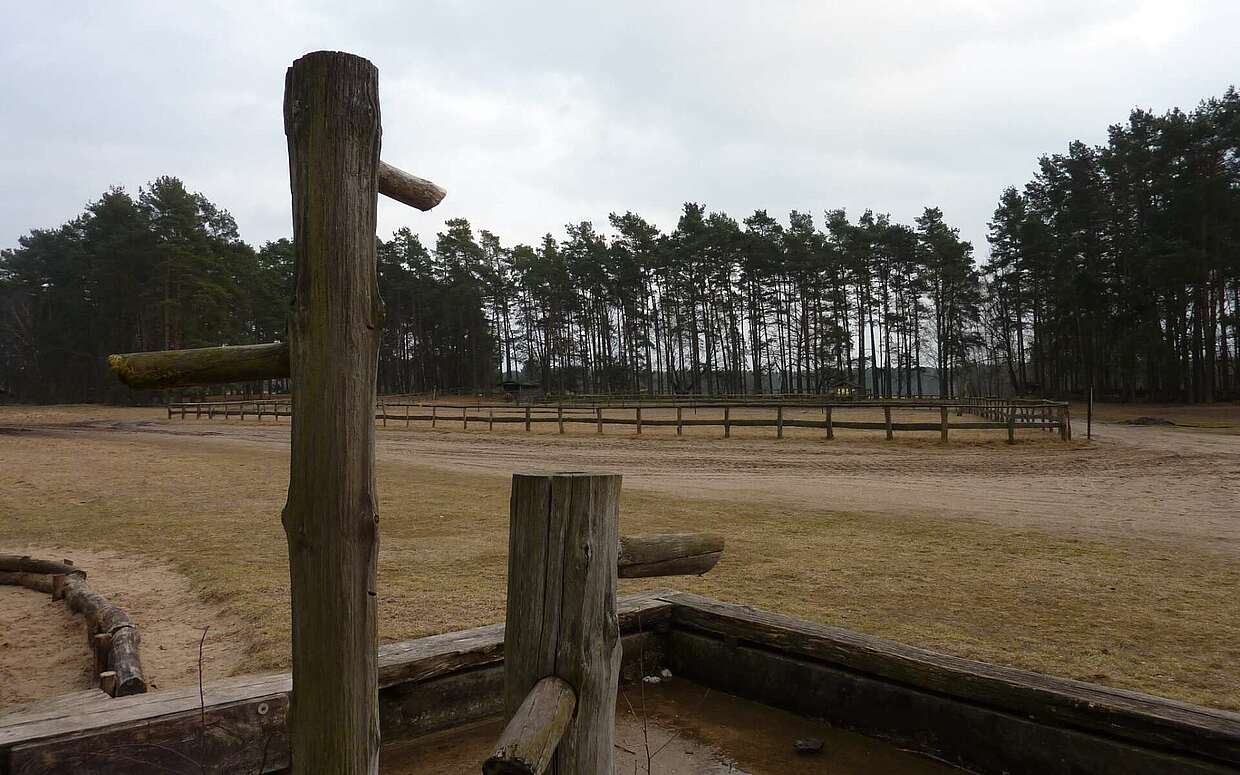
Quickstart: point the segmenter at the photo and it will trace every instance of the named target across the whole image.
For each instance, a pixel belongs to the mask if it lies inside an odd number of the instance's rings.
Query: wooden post
[[[641,436],[642,430],[642,425],[643,421],[642,414],[642,407],[638,406],[636,409],[635,421],[636,425],[636,433]]]
[[[1069,440],[1068,433],[1068,418],[1066,410],[1064,407],[1059,407],[1059,428],[1061,441],[1065,442]]]
[[[941,406],[940,411],[941,415],[940,420],[940,424],[941,442],[948,442],[949,432],[948,410],[946,406]]]
[[[1009,408],[1007,422],[1008,443],[1011,444],[1015,443],[1015,429],[1017,417],[1017,407],[1013,406]]]
[[[557,411],[558,431],[560,435],[564,434],[563,409],[562,403],[558,405]]]
[[[291,181],[296,288],[290,328],[293,417],[289,490],[283,520],[289,546],[292,622],[292,691],[289,728],[292,775],[324,772],[357,775],[377,773],[379,745],[376,643],[378,516],[375,476],[375,389],[383,310],[377,287],[375,236],[381,127],[376,68],[366,59],[339,52],[314,52],[295,61],[286,75],[284,111]]]
[[[488,432],[493,431],[494,421],[494,409],[493,407],[489,409]]]
[[[431,419],[432,425],[432,429],[436,428],[437,418],[437,405],[433,404],[431,407],[432,411],[432,415]]]
[[[891,408],[890,406],[884,406],[884,417],[886,437],[887,440],[893,440],[893,434]]]
[[[387,417],[388,412],[386,404],[380,404],[380,411],[382,419],[382,424],[386,429]]]
[[[724,406],[724,417],[723,421],[724,427],[724,438],[730,438],[731,427],[730,414],[730,407]]]
[[[526,433],[531,431],[531,409],[528,405],[525,408],[525,421],[524,425]]]
[[[784,434],[783,413],[783,406],[779,405],[777,408],[777,438],[782,439]]]
[[[597,407],[596,408],[597,434],[603,434],[602,409]]]
[[[536,683],[554,674],[576,692],[577,712],[555,751],[549,771],[562,774],[612,773],[616,698],[621,653],[615,599],[619,542],[617,527],[621,476],[608,474],[514,474],[511,495],[505,653],[505,710],[511,720]]]
[[[833,413],[833,407],[829,406],[825,410],[825,414],[826,436],[828,440],[834,440]]]
[[[467,430],[468,426],[468,408],[462,405],[462,414],[463,430]]]
[[[406,423],[406,428],[409,428],[411,424],[410,413],[410,405],[406,403],[404,406],[404,410]]]
[[[677,405],[676,412],[676,419],[677,423],[676,428],[677,435],[680,436],[683,434],[683,424],[682,407]]]

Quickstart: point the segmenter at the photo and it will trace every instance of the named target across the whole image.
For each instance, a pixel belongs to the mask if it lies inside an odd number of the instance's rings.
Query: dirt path
[[[1093,444],[1064,444],[1044,439],[1008,446],[1001,441],[941,446],[931,441],[849,441],[686,438],[587,434],[552,435],[506,432],[385,429],[378,433],[379,458],[435,468],[506,475],[518,469],[579,468],[615,470],[624,473],[626,487],[681,497],[719,499],[799,510],[834,510],[876,514],[962,518],[1092,537],[1144,538],[1240,556],[1240,436],[1193,430],[1096,424]],[[88,423],[47,432],[75,434],[161,434],[201,444],[287,445],[288,425],[127,420]]]

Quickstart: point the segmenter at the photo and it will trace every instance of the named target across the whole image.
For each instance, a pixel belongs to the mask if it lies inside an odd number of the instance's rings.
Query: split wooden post
[[[683,435],[683,420],[682,407],[677,405],[676,412],[676,432],[678,436]]]
[[[827,406],[825,410],[825,415],[826,437],[829,441],[834,439],[833,411],[833,407]]]
[[[886,440],[892,440],[893,438],[892,415],[890,406],[884,406],[884,419]]]
[[[949,427],[948,410],[946,406],[942,406],[940,409],[940,426],[941,442],[948,442],[949,432]]]
[[[531,432],[531,407],[527,406],[525,408],[524,423],[524,427],[526,432]]]
[[[291,183],[296,285],[290,332],[293,416],[289,492],[282,519],[289,544],[292,615],[292,691],[289,730],[292,774],[327,772],[355,775],[377,773],[379,748],[376,581],[378,526],[375,469],[375,389],[383,310],[377,284],[375,237],[381,129],[377,69],[366,59],[339,52],[314,52],[295,61],[286,75],[284,110]]]
[[[784,435],[784,429],[783,406],[779,405],[777,408],[777,438],[782,439]]]
[[[577,711],[554,752],[549,771],[566,775],[612,772],[616,698],[621,654],[615,596],[619,543],[617,528],[621,476],[612,474],[565,473],[561,474],[526,473],[513,475],[510,514],[508,588],[505,639],[505,710],[511,720],[537,683],[550,675],[564,680],[576,693]]]
[[[723,423],[724,427],[724,438],[730,438],[731,430],[730,411],[730,407],[724,406],[724,413]]]

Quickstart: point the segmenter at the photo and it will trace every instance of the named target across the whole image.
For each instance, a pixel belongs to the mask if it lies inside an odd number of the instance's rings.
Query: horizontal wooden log
[[[30,573],[7,571],[0,571],[0,584],[20,586],[36,591],[53,593],[53,576],[39,573]]]
[[[724,539],[721,535],[709,533],[671,533],[663,534],[621,536],[618,563],[618,577],[623,578],[636,578],[677,575],[700,575],[709,571],[717,564],[724,550]]]
[[[82,575],[71,575],[64,578],[64,595],[66,603],[72,611],[82,614],[86,620],[88,636],[92,643],[96,634],[103,633],[111,636],[107,662],[108,670],[115,673],[115,690],[109,693],[116,697],[144,693],[147,688],[139,657],[140,635],[128,613],[91,589]]]
[[[109,366],[123,383],[134,389],[156,389],[258,381],[290,377],[289,345],[285,342],[265,344],[147,352],[112,355],[108,358]]]
[[[406,172],[380,160],[378,173],[379,193],[390,198],[423,211],[428,211],[440,203],[446,195],[446,191],[432,182]]]
[[[542,775],[547,768],[560,741],[572,720],[576,705],[576,697],[572,687],[558,677],[549,676],[537,682],[527,695],[505,727],[493,752],[483,765],[484,775]]]
[[[75,574],[85,576],[85,571],[69,562],[38,559],[22,555],[0,554],[0,572],[10,572],[44,574]]]

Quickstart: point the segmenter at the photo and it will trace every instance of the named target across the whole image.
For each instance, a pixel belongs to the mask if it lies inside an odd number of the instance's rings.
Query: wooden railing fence
[[[731,438],[733,427],[775,428],[777,438],[783,438],[786,428],[823,429],[826,439],[834,439],[836,429],[883,431],[889,441],[896,432],[939,432],[941,440],[947,441],[952,430],[988,430],[1007,431],[1009,441],[1015,441],[1016,431],[1035,430],[1058,433],[1063,442],[1072,439],[1070,408],[1066,402],[1031,399],[970,398],[955,400],[852,401],[803,403],[720,400],[677,404],[617,403],[607,405],[568,403],[542,405],[382,402],[376,407],[375,420],[386,428],[389,422],[411,427],[413,423],[429,423],[432,428],[460,423],[462,430],[484,423],[490,431],[497,425],[520,425],[529,433],[535,424],[555,423],[561,435],[569,425],[593,425],[601,435],[607,425],[633,428],[639,436],[648,427],[674,427],[678,436],[688,427],[719,427],[724,438]],[[170,403],[167,407],[168,419],[278,419],[292,416],[292,402],[287,400],[232,401]],[[895,419],[892,413],[910,410],[938,413],[934,420]],[[882,410],[883,419],[847,419],[848,412]],[[803,417],[808,410],[820,413],[820,418]],[[649,415],[652,410],[666,416],[675,411],[675,417]],[[736,409],[744,409],[747,416],[735,416]],[[960,419],[967,415],[981,419]]]

